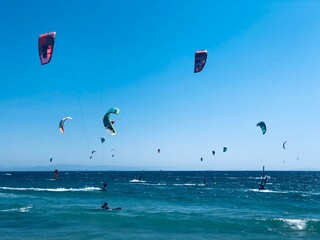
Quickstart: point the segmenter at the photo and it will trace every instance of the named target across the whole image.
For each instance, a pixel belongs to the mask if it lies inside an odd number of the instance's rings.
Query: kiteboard
[[[109,211],[114,211],[121,210],[121,207],[117,207],[115,208],[109,208],[107,209],[103,208],[104,210]]]

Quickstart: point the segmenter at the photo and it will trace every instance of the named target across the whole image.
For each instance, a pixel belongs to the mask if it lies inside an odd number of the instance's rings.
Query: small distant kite
[[[106,142],[105,141],[105,138],[104,137],[100,137],[101,144],[102,143]]]
[[[213,157],[215,155],[215,151],[212,151]]]
[[[64,133],[64,122],[67,120],[72,120],[72,118],[70,117],[65,117],[60,121],[59,126],[59,131],[60,129],[61,133]]]
[[[207,50],[199,50],[195,51],[195,58],[194,69],[194,73],[197,73],[202,71],[206,63],[207,59]]]
[[[50,158],[50,162],[52,162],[53,158]]]
[[[111,149],[110,152],[112,152],[112,157],[114,157],[114,155],[115,149]]]
[[[160,149],[158,149],[158,153],[160,153]]]
[[[203,160],[202,156],[200,160],[203,161]]]
[[[227,151],[227,147],[223,147],[223,152],[226,152]]]
[[[93,150],[92,153],[92,155],[97,151]]]
[[[56,35],[56,32],[48,32],[50,33],[45,33],[40,35],[38,39],[38,48],[41,65],[45,65],[45,64],[49,63],[52,57],[54,46],[55,39]]]
[[[92,157],[94,156],[90,156],[90,159],[94,158]]]
[[[283,149],[286,149],[285,144],[286,146],[287,141],[286,140],[283,144]]]
[[[262,121],[258,123],[257,124],[256,126],[258,127],[259,126],[261,129],[263,136],[266,132],[267,128],[266,129],[266,124]]]

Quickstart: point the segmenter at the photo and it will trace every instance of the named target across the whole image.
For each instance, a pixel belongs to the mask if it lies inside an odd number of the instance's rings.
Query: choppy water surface
[[[155,239],[303,239],[320,239],[320,172],[266,172],[269,177],[265,190],[261,191],[257,190],[262,172],[160,172],[62,172],[59,180],[52,180],[52,172],[0,172],[0,225],[1,239],[33,239],[37,237],[43,239]],[[99,206],[106,200],[111,208],[122,207],[120,211],[106,211]],[[108,183],[107,192],[99,191],[105,178]]]

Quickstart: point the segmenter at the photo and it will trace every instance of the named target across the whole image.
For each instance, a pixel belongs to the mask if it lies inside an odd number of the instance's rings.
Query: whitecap
[[[283,193],[281,194],[286,193],[290,193],[287,191],[275,191],[266,189],[262,190],[256,189],[248,189],[250,190],[249,191],[257,192],[264,193]],[[248,191],[249,190],[246,190],[244,191]]]
[[[31,206],[26,206],[28,207],[24,207],[18,208],[8,209],[0,210],[0,212],[29,212],[29,208],[30,209],[33,207]]]
[[[143,180],[133,179],[128,182],[135,183],[143,183],[147,182]]]
[[[278,220],[283,221],[286,225],[292,229],[297,230],[304,230],[306,228],[307,224],[307,220],[303,219],[289,219],[277,218],[279,219],[275,219]]]
[[[172,184],[175,186],[196,186],[197,184],[186,183],[184,184]]]

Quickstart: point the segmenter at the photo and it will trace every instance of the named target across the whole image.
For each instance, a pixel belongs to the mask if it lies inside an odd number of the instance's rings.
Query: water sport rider
[[[105,191],[107,186],[107,182],[105,181],[104,180],[103,187],[102,186],[101,190]]]
[[[265,187],[267,180],[267,176],[265,176],[265,177],[261,182],[259,185],[259,191],[262,190],[266,189],[265,188]]]
[[[107,210],[109,209],[108,204],[107,202],[103,202],[105,203],[100,207]]]
[[[107,183],[108,182],[104,181],[103,185],[100,189],[99,191],[106,191]]]

